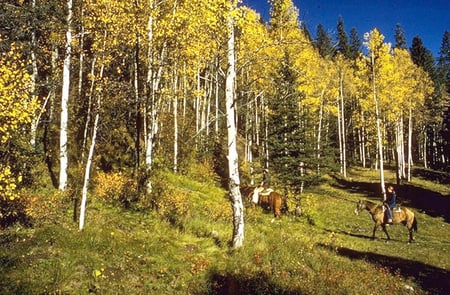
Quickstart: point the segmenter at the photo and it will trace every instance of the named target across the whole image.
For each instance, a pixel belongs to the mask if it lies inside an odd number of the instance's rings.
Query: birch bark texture
[[[67,20],[66,42],[65,49],[65,56],[63,66],[63,82],[62,89],[61,110],[60,133],[60,151],[59,155],[60,161],[59,189],[64,192],[67,186],[68,174],[68,149],[67,145],[68,141],[67,131],[68,125],[68,107],[69,101],[70,79],[71,50],[72,36],[72,0],[67,0],[67,6],[68,12],[66,20]]]
[[[231,0],[230,14],[229,14],[227,23],[228,29],[227,55],[228,65],[226,76],[226,107],[227,129],[228,162],[229,176],[229,191],[233,214],[233,225],[232,248],[239,248],[243,246],[244,238],[244,209],[241,194],[239,189],[240,183],[238,164],[237,141],[235,110],[235,81],[236,77],[235,64],[235,39],[234,30],[233,9],[235,5],[235,1]]]

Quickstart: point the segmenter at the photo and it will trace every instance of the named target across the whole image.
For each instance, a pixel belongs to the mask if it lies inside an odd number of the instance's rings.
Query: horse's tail
[[[416,232],[418,231],[418,226],[417,219],[414,215],[414,217],[412,225],[413,230]]]

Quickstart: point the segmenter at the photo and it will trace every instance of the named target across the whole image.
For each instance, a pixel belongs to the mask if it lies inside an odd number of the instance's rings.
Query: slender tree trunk
[[[239,188],[240,182],[238,166],[237,139],[235,120],[235,80],[236,76],[235,67],[235,52],[234,27],[233,18],[231,14],[228,17],[228,53],[227,51],[228,66],[226,78],[226,115],[227,119],[228,147],[228,158],[229,180],[229,192],[233,210],[233,229],[232,244],[233,248],[239,248],[243,246],[244,238],[244,209],[241,194]]]
[[[215,135],[218,136],[219,128],[219,75],[218,71],[216,71],[215,82]],[[218,60],[216,63],[216,67],[218,68],[219,67]]]
[[[411,182],[411,178],[412,158],[412,130],[413,132],[412,112],[411,101],[410,104],[409,110],[408,125],[408,164],[407,181],[410,182]]]
[[[173,170],[176,174],[178,171],[178,90],[177,86],[178,82],[178,76],[177,63],[175,63],[174,68],[175,66],[174,73],[174,84],[173,88],[174,92],[173,103],[173,120],[174,134],[174,138],[173,149],[174,147],[173,156]]]
[[[317,174],[320,175],[320,168],[321,148],[321,134],[322,130],[323,114],[324,100],[324,96],[325,90],[322,90],[322,92],[320,98],[319,118],[318,128],[317,133],[317,147],[316,145],[317,151]]]
[[[65,49],[65,56],[63,68],[63,79],[62,92],[61,111],[60,134],[60,165],[59,184],[59,188],[61,191],[65,191],[67,186],[68,174],[68,147],[67,145],[68,141],[67,137],[68,119],[69,92],[70,86],[70,72],[71,54],[72,32],[72,0],[67,0],[67,6],[68,10],[67,19],[66,44]]]
[[[135,33],[137,34],[135,42],[133,65],[133,85],[135,105],[135,167],[135,172],[139,179],[141,179],[141,173],[140,169],[141,163],[141,146],[142,124],[141,101],[140,95],[139,70],[140,65],[139,62],[140,42],[140,38],[139,33]],[[137,189],[139,195],[142,189],[141,181],[138,181]]]
[[[37,96],[37,90],[38,68],[37,63],[36,50],[38,46],[36,39],[36,33],[35,24],[33,21],[33,25],[31,35],[31,48],[32,46],[31,55],[32,70],[31,81],[32,95],[33,100],[35,100]],[[36,148],[36,144],[37,130],[39,122],[39,119],[42,113],[42,110],[45,109],[45,105],[41,109],[38,114],[33,117],[31,123],[31,128],[30,132],[31,136],[30,142],[33,147]],[[32,0],[32,5],[33,15],[35,12],[36,0]]]
[[[340,168],[340,172],[342,175],[344,171],[343,168],[343,151],[342,136],[342,132],[341,127],[342,129],[341,119],[340,103],[338,99],[337,104],[338,109],[337,114],[337,120],[338,132],[339,148],[339,152]]]
[[[343,73],[341,73],[340,82],[340,100],[341,108],[340,106],[341,113],[341,117],[342,145],[342,161],[343,175],[345,179],[347,176],[347,172],[346,168],[347,164],[346,157],[346,142],[345,121],[345,115],[344,102],[343,81],[344,80]]]
[[[366,143],[365,124],[365,120],[364,111],[361,111],[362,124],[361,131],[361,142],[362,154],[361,156],[362,160],[362,164],[365,169],[366,165]]]
[[[146,180],[146,192],[151,194],[152,188],[152,184],[149,177],[152,169],[153,161],[153,151],[155,138],[158,133],[159,117],[160,97],[156,94],[162,76],[163,64],[165,57],[166,43],[163,43],[160,53],[159,59],[159,66],[156,72],[153,70],[154,60],[153,19],[151,12],[148,21],[148,37],[149,41],[148,48],[148,69],[146,82],[147,88],[147,99],[145,107],[144,121],[145,143],[145,158]],[[154,1],[150,0],[150,11],[153,11],[154,7]]]
[[[99,119],[101,98],[100,100],[100,92],[97,95],[97,110],[95,118],[93,127],[91,143],[87,160],[86,164],[85,173],[82,191],[82,196],[80,208],[80,212],[79,231],[83,230],[84,226],[87,198],[87,192],[89,184],[90,176],[90,169],[92,164],[95,146]]]
[[[88,134],[90,123],[91,115],[92,103],[92,99],[94,91],[95,81],[96,83],[95,74],[96,57],[93,57],[91,67],[91,71],[90,73],[92,78],[91,79],[91,83],[88,95],[88,106],[87,110],[85,126],[84,127],[83,138],[82,149],[81,158],[81,162],[84,163],[86,146],[88,138]],[[106,39],[106,31],[105,34],[104,38]]]
[[[378,141],[377,145],[378,149],[378,160],[380,172],[380,181],[381,191],[383,196],[383,200],[386,200],[385,182],[384,177],[383,149],[382,138],[381,121],[378,102],[376,87],[376,83],[375,66],[374,54],[372,52],[371,56],[372,72],[372,88],[373,96],[375,107],[376,115],[377,137]]]
[[[397,184],[401,184],[402,174],[402,167],[401,142],[401,130],[400,132],[401,127],[400,118],[396,121],[395,132],[395,143],[396,147],[395,160],[397,168],[396,171],[396,180]]]

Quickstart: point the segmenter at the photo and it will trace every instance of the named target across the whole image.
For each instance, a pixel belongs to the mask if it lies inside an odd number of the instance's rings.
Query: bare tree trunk
[[[159,117],[160,97],[156,94],[162,76],[163,62],[165,58],[166,43],[163,43],[160,53],[159,59],[159,66],[156,72],[153,70],[154,62],[154,58],[153,21],[153,17],[151,13],[148,20],[148,31],[147,33],[149,41],[148,48],[148,69],[146,82],[147,90],[147,99],[145,107],[144,121],[145,145],[145,158],[146,180],[146,192],[151,194],[152,188],[152,184],[149,178],[152,169],[153,161],[153,150],[155,142],[155,138],[158,133]],[[154,9],[154,1],[150,0],[150,4],[149,6],[151,12]]]
[[[320,175],[320,170],[321,146],[321,134],[322,130],[323,114],[324,100],[324,96],[325,90],[322,90],[322,92],[320,98],[319,118],[319,120],[317,134],[317,174]]]
[[[34,26],[33,26],[31,34],[31,44],[32,48],[31,53],[32,73],[31,78],[31,84],[32,92],[31,90],[33,100],[35,100],[37,96],[37,90],[38,68],[37,63],[36,50],[38,46],[36,39],[36,30]],[[31,124],[31,128],[30,132],[31,136],[30,142],[33,147],[36,148],[36,142],[37,130],[39,122],[39,119],[42,113],[42,110],[45,109],[45,102],[43,107],[39,111],[39,113],[35,115],[32,119]],[[33,15],[35,12],[36,0],[32,0],[32,5]]]
[[[411,104],[409,108],[408,127],[408,164],[407,181],[410,182],[411,182],[411,177],[412,159],[412,133],[413,129],[412,114],[412,109]]]
[[[174,68],[175,66],[174,73],[174,84],[173,88],[174,92],[173,103],[173,118],[174,134],[174,138],[173,149],[174,147],[173,156],[173,170],[176,174],[178,170],[178,85],[177,87],[178,81],[178,76],[177,63],[175,63]]]
[[[81,201],[80,210],[79,231],[83,230],[84,226],[86,208],[87,196],[87,192],[89,184],[90,176],[90,169],[92,164],[95,146],[99,119],[101,99],[100,92],[97,95],[97,110],[95,118],[93,127],[91,143],[87,160],[86,164],[85,173],[82,191],[82,197]]]
[[[342,175],[344,171],[343,168],[343,151],[342,136],[342,132],[341,127],[342,129],[341,119],[340,103],[338,99],[337,104],[338,109],[337,114],[337,120],[338,132],[339,148],[339,152],[340,168],[340,172]]]
[[[365,124],[365,118],[364,113],[365,112],[361,111],[362,124],[361,131],[361,142],[362,154],[361,156],[362,160],[362,164],[365,169],[366,165],[366,143]]]
[[[88,137],[88,133],[90,122],[91,115],[92,101],[95,83],[96,82],[95,75],[95,71],[96,57],[94,57],[92,61],[91,70],[90,74],[92,78],[88,96],[88,106],[85,125],[84,129],[83,138],[82,148],[81,159],[82,163],[84,163],[86,146]],[[106,31],[105,34],[104,38],[106,38]]]
[[[240,182],[238,166],[237,139],[235,120],[235,80],[236,76],[235,67],[235,54],[234,25],[231,13],[228,17],[228,32],[229,36],[228,41],[228,53],[227,51],[228,66],[226,78],[226,104],[228,143],[228,158],[229,180],[229,190],[233,211],[233,229],[232,244],[233,248],[239,248],[243,246],[244,238],[244,209],[241,194],[239,188]],[[233,9],[234,4],[231,9]]]
[[[69,91],[70,87],[70,70],[71,54],[72,32],[72,0],[67,0],[67,4],[68,12],[66,20],[67,20],[67,24],[65,52],[65,56],[63,68],[63,81],[62,90],[61,111],[60,134],[60,165],[59,184],[59,188],[61,191],[65,191],[67,186],[68,174],[68,148],[67,144],[68,142],[67,138],[68,118]]]
[[[347,171],[346,167],[347,163],[346,158],[346,142],[345,121],[345,116],[344,101],[343,82],[344,76],[343,78],[343,73],[341,73],[340,82],[340,100],[341,108],[340,106],[341,114],[341,118],[342,144],[342,161],[343,175],[345,179],[347,176]]]
[[[375,106],[376,116],[377,136],[378,142],[377,141],[378,153],[378,160],[380,172],[380,181],[381,191],[383,196],[383,200],[386,200],[385,181],[384,177],[383,148],[382,140],[381,121],[379,109],[378,102],[376,87],[375,63],[375,58],[373,53],[371,54],[372,74],[372,89],[374,102]]]

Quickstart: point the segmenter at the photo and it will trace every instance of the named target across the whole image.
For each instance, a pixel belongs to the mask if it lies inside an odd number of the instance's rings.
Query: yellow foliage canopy
[[[22,60],[19,54],[16,53],[17,49],[13,43],[9,52],[5,52],[1,54],[0,63],[0,143],[3,147],[8,146],[8,142],[24,133],[26,125],[30,124],[35,111],[38,106],[36,100],[31,98],[31,79],[25,68],[26,64]],[[0,196],[5,199],[9,199],[13,200],[16,196],[15,191],[17,184],[21,182],[22,178],[20,175],[16,176],[12,171],[8,163],[0,163]]]

